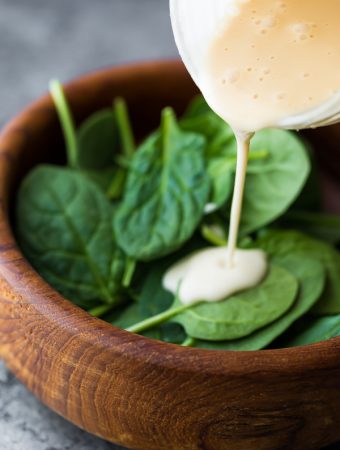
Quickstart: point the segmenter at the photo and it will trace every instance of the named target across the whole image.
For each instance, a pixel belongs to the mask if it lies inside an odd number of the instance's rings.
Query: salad
[[[252,141],[247,172],[247,179],[238,246],[242,249],[261,249],[269,256],[268,274],[259,285],[214,303],[183,304],[178,296],[165,289],[163,281],[165,273],[176,262],[201,249],[227,246],[228,222],[237,158],[235,137],[230,127],[211,110],[200,95],[192,101],[183,117],[177,118],[172,108],[166,108],[161,112],[160,127],[141,142],[136,142],[125,101],[120,98],[113,100],[113,107],[95,112],[77,128],[60,82],[51,83],[51,91],[64,135],[67,160],[66,166],[41,165],[34,168],[24,179],[17,194],[15,225],[17,240],[29,262],[47,282],[68,299],[94,316],[99,317],[115,326],[152,338],[180,345],[219,350],[254,350],[302,345],[325,340],[340,335],[340,254],[337,247],[340,242],[340,218],[322,213],[318,177],[311,145],[296,133],[274,129],[259,131]]]

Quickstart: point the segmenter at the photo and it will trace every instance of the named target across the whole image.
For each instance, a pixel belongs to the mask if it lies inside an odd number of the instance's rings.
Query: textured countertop
[[[167,57],[177,55],[172,36],[168,14],[168,0],[0,0],[0,125],[2,125],[28,103],[38,97],[45,91],[50,78],[56,77],[64,81],[91,70],[113,64],[142,59]],[[69,424],[42,405],[8,371],[0,360],[0,450],[114,450],[118,447],[95,438]]]

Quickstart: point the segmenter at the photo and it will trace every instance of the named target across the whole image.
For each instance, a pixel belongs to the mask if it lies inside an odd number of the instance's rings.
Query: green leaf
[[[324,341],[335,337],[340,336],[340,315],[318,318],[307,316],[298,321],[293,331],[289,331],[280,343],[285,347],[291,347],[305,345]]]
[[[162,283],[163,277],[167,269],[171,266],[174,261],[173,258],[167,258],[162,261],[157,261],[157,263],[153,264],[145,276],[143,284],[138,300],[140,305],[140,309],[143,315],[143,319],[154,316],[170,308],[173,302],[173,295],[164,289]]]
[[[231,341],[219,342],[215,343],[204,341],[195,341],[195,347],[222,350],[233,350],[248,351],[259,350],[265,348],[292,325],[296,320],[308,312],[318,299],[323,291],[325,283],[325,271],[322,265],[317,261],[310,260],[303,256],[297,254],[294,254],[282,257],[273,258],[273,263],[284,268],[294,275],[299,282],[299,293],[296,301],[288,312],[274,322],[256,331],[252,334],[243,338]]]
[[[280,227],[299,230],[311,236],[324,241],[330,244],[335,245],[340,243],[340,217],[335,215],[300,211],[290,211],[284,216],[283,216],[279,223]]]
[[[236,157],[225,157],[219,158],[215,157],[217,158],[210,159],[208,165],[208,172],[211,178],[212,182],[212,191],[210,199],[210,203],[214,211],[224,205],[231,197],[233,192],[235,176],[234,177],[234,172],[236,165]]]
[[[119,294],[125,263],[125,257],[116,245],[111,225],[113,208],[97,186],[80,173],[67,169],[51,166],[40,166],[29,173],[23,182],[18,193],[16,216],[17,234],[20,243],[27,257],[40,274],[54,287],[77,304],[86,308],[93,307],[94,300],[114,304],[119,301]]]
[[[252,141],[247,174],[247,180],[241,228],[241,234],[245,235],[260,228],[276,219],[289,208],[299,196],[308,178],[311,168],[308,145],[295,134],[281,130],[264,130],[256,134]],[[218,208],[231,198],[235,175],[237,150],[236,141],[231,128],[219,117],[212,111],[202,97],[198,97],[189,108],[186,114],[180,123],[182,129],[199,133],[207,138],[206,155],[208,171],[211,177],[212,189],[209,201]]]
[[[108,108],[95,113],[82,123],[77,132],[78,144],[79,151],[78,154],[78,167],[82,169],[95,170],[102,170],[114,165],[119,149],[119,138],[116,121],[113,109]]]
[[[272,256],[280,256],[298,253],[303,255],[308,258],[319,261],[326,268],[326,287],[321,297],[312,310],[316,314],[340,314],[340,253],[327,244],[309,237],[299,232],[291,231],[270,231],[258,241],[257,245],[261,248],[266,251]]]
[[[233,143],[235,139],[233,131],[229,125],[212,111],[202,96],[197,96],[192,103],[183,118],[179,123],[182,130],[203,135],[206,139],[207,144],[205,150],[205,155],[208,172],[211,178],[212,187],[209,202],[217,207],[222,206],[232,194],[234,177],[233,174],[236,164],[236,158],[234,154],[229,159],[225,154],[225,149]]]
[[[311,145],[307,140],[302,137],[302,141],[304,142],[309,158],[311,166],[311,170],[309,176],[303,189],[298,197],[291,207],[291,211],[321,211],[322,203],[321,187],[319,170],[318,163],[315,156],[315,153]]]
[[[134,292],[134,297],[141,306],[142,310],[146,316],[153,316],[168,309],[173,304],[173,295],[164,289],[162,283],[164,275],[168,268],[187,255],[206,247],[206,243],[199,234],[195,234],[180,250],[175,253],[152,262],[144,263],[138,265],[134,277],[132,288]]]
[[[106,316],[105,320],[113,325],[123,329],[127,328],[135,323],[137,323],[145,318],[141,313],[140,310],[139,304],[135,302],[131,302],[131,303],[125,306],[115,309],[111,314]]]
[[[143,320],[147,317],[141,310],[140,303],[133,302],[125,307],[119,309],[105,319],[112,324],[120,328],[125,329]],[[186,339],[186,335],[183,329],[179,324],[171,323],[165,323],[158,327],[153,328],[142,333],[143,336],[153,339],[161,340],[166,342],[180,344]]]
[[[124,158],[128,164],[135,150],[135,146],[132,128],[126,104],[124,100],[119,98],[115,100],[113,109],[108,108],[97,112],[84,121],[78,130],[77,136],[78,144],[78,167],[104,190],[111,200],[115,200],[121,197],[124,187],[126,179],[127,171],[126,167],[119,167],[119,158]]]
[[[184,114],[180,123],[181,127],[182,125],[182,121],[185,125],[185,121],[188,120],[194,119],[198,117],[201,117],[207,113],[212,113],[217,117],[218,117],[212,110],[209,106],[204,97],[200,94],[194,97],[187,108]]]
[[[228,143],[234,140],[234,134],[230,126],[225,123],[225,121],[215,114],[210,108],[202,96],[196,97],[179,123],[180,128],[184,131],[191,132],[203,135],[206,139],[207,144],[205,154],[207,158],[211,158],[215,156],[220,156],[221,152]]]
[[[265,130],[256,134],[251,143],[251,152],[262,151],[267,151],[270,155],[264,159],[250,161],[248,167],[243,210],[241,222],[241,234],[245,235],[256,230],[273,221],[286,211],[299,195],[304,186],[310,171],[310,163],[305,145],[295,134],[282,130]]]
[[[205,205],[208,199],[210,188],[209,178],[205,169],[204,152],[205,142],[204,138],[196,134],[180,132],[171,109],[166,109],[163,114],[161,130],[147,139],[134,156],[129,173],[123,200],[115,217],[114,226],[118,241],[123,249],[129,256],[138,260],[146,261],[161,257],[173,252],[186,242],[193,234],[202,218]]]
[[[297,294],[298,286],[296,278],[283,268],[272,266],[266,279],[257,287],[240,293],[220,302],[198,304],[193,306],[175,317],[171,320],[182,325],[188,335],[195,338],[216,341],[237,339],[246,336],[281,317],[293,304]],[[174,304],[174,308],[179,307],[179,300]]]
[[[112,182],[116,178],[119,173],[119,169],[113,166],[108,167],[108,168],[100,170],[93,170],[89,169],[85,170],[81,170],[81,173],[87,177],[92,181],[97,184],[97,185],[102,191],[106,193],[111,188]]]

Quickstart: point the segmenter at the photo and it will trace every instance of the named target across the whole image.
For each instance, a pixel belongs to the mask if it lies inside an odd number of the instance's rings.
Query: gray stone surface
[[[8,372],[3,363],[0,362],[0,446],[1,450],[118,450],[118,447],[98,439],[76,428],[49,410],[41,404]]]
[[[45,90],[50,77],[56,77],[65,80],[96,68],[129,61],[177,55],[172,36],[168,11],[168,0],[0,0],[0,124],[19,111],[21,107],[41,94]]]
[[[173,41],[168,15],[168,0],[0,0],[0,121],[1,125],[18,112],[21,108],[44,92],[50,78],[55,77],[66,80],[93,69],[127,61],[173,56],[177,54]],[[0,450],[113,450],[119,448],[93,437],[69,424],[42,405],[6,370],[4,364],[0,362]]]

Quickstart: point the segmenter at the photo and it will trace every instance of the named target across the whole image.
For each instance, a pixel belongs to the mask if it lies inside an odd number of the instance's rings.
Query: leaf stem
[[[170,133],[172,128],[171,125],[175,123],[175,115],[173,109],[169,107],[163,109],[162,113],[161,126],[161,135],[163,154],[164,167],[167,167],[166,163],[168,159],[169,146],[170,138]]]
[[[94,317],[100,317],[111,311],[113,309],[113,305],[110,305],[104,304],[97,307],[88,310],[88,313]]]
[[[109,187],[106,192],[107,197],[111,200],[115,200],[119,198],[120,198],[123,192],[126,179],[126,171],[123,169],[119,168],[116,173]]]
[[[193,305],[181,305],[177,307],[173,307],[159,314],[144,320],[126,329],[128,331],[134,333],[138,333],[142,332],[159,325],[178,315],[191,307]]]
[[[50,80],[50,93],[54,102],[63,132],[64,137],[66,146],[67,154],[67,158],[69,167],[73,168],[77,167],[78,148],[76,130],[74,119],[67,101],[62,84],[57,80]]]
[[[137,265],[136,260],[132,259],[133,258],[128,258],[126,267],[122,282],[123,287],[127,288],[130,287],[131,282]]]
[[[122,144],[123,152],[126,157],[131,158],[135,152],[136,147],[133,133],[131,123],[128,112],[127,106],[125,100],[121,98],[117,98],[114,103],[114,108],[117,122],[120,136]]]
[[[204,239],[205,239],[212,244],[219,247],[224,247],[228,245],[227,239],[225,239],[220,236],[210,227],[204,224],[201,228],[201,232]]]
[[[254,151],[250,151],[249,156],[249,161],[254,161],[264,159],[268,157],[269,157],[269,151],[264,149],[262,150]]]
[[[191,337],[188,336],[185,341],[180,345],[183,347],[194,347],[195,343],[195,339]]]

